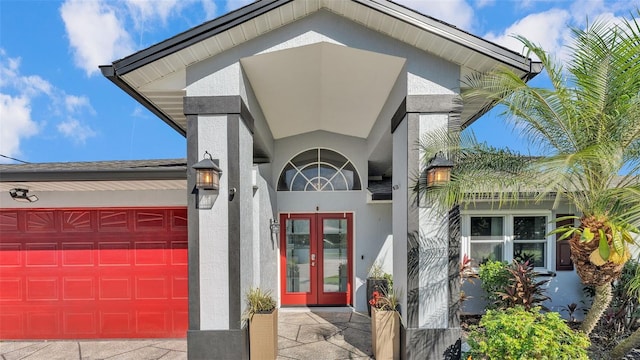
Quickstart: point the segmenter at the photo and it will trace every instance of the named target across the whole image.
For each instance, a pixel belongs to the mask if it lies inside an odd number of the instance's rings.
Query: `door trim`
[[[354,212],[350,211],[318,212],[319,213],[301,212],[297,213],[289,212],[279,213],[280,231],[278,240],[280,245],[279,258],[279,266],[280,272],[279,281],[281,306],[297,305],[314,306],[348,306],[353,305],[354,243]],[[287,269],[286,252],[287,220],[292,218],[305,219],[310,219],[310,244],[310,253],[316,253],[316,265],[309,275],[311,285],[308,292],[287,292]],[[324,287],[322,274],[323,268],[322,238],[323,220],[328,219],[347,219],[347,283],[345,292],[324,292]]]

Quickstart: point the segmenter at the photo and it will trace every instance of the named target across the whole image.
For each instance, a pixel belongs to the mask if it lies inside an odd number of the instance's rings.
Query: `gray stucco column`
[[[460,359],[459,294],[459,217],[457,211],[443,211],[433,204],[428,204],[420,200],[413,188],[426,164],[421,163],[421,154],[418,143],[423,134],[445,128],[452,129],[459,126],[459,98],[454,95],[409,95],[396,113],[392,122],[393,142],[393,189],[394,288],[402,291],[401,307],[404,323],[401,339],[401,354],[404,359]]]
[[[252,168],[253,156],[253,119],[239,96],[216,96],[212,97],[184,97],[184,110],[187,117],[188,208],[189,274],[189,330],[187,334],[189,359],[223,358],[228,359],[248,359],[248,338],[246,328],[241,323],[241,314],[243,310],[243,295],[252,282],[253,200]],[[206,150],[219,162],[222,173],[219,192],[212,209],[198,209],[195,185],[195,172],[190,166],[202,159]]]

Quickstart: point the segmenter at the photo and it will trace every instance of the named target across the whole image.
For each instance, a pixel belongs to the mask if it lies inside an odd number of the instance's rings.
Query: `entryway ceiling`
[[[376,119],[404,65],[406,59],[324,42],[315,44],[257,55],[241,59],[241,64],[250,82],[275,139],[318,130],[323,130],[363,138],[367,137]]]

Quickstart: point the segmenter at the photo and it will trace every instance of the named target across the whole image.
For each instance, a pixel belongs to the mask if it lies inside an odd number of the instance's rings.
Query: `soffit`
[[[363,138],[367,137],[405,62],[404,59],[327,43],[320,43],[285,50],[277,51],[241,59],[241,63],[248,77],[275,139],[320,130]]]
[[[219,54],[243,43],[288,24],[322,9],[327,10],[356,22],[366,27],[457,64],[461,67],[460,79],[464,80],[469,75],[478,71],[482,72],[490,70],[499,65],[506,65],[525,77],[530,71],[531,62],[520,55],[442,22],[414,12],[391,2],[380,0],[361,0],[345,1],[323,0],[295,0],[291,1],[262,2],[268,5],[278,3],[268,11],[231,26],[226,23],[221,23],[222,30],[215,28],[209,33],[196,34],[199,28],[194,29],[166,41],[167,49],[163,48],[163,43],[142,51],[122,60],[114,62],[115,74],[154,106],[179,128],[186,131],[186,119],[182,111],[182,99],[185,94],[185,70],[188,66]],[[489,102],[466,104],[462,116],[463,123],[473,121],[477,115]],[[237,12],[241,14],[261,5],[251,4]],[[183,42],[176,43],[181,35],[186,38]],[[191,31],[195,32],[193,38],[186,37]],[[233,21],[233,12],[227,16]]]

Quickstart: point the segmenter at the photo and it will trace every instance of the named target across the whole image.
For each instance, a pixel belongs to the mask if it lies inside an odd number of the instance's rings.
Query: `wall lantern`
[[[28,195],[29,190],[28,189],[20,188],[14,188],[9,190],[9,193],[12,199],[16,201],[25,202],[34,202],[38,200],[38,197],[35,195]]]
[[[426,170],[426,186],[431,187],[446,184],[450,179],[451,171],[454,165],[453,161],[446,159],[442,151],[439,151],[430,161]]]
[[[280,224],[278,220],[270,219],[270,229],[272,234],[279,234],[280,230]]]
[[[218,165],[214,161],[208,151],[205,151],[203,159],[191,167],[196,170],[196,188],[202,190],[219,190],[219,182],[222,171]]]
[[[222,171],[218,165],[217,160],[213,160],[211,154],[205,151],[203,159],[192,166],[196,173],[196,182],[195,186],[197,190],[197,203],[196,207],[199,209],[211,209],[217,197],[220,186],[219,182]]]

